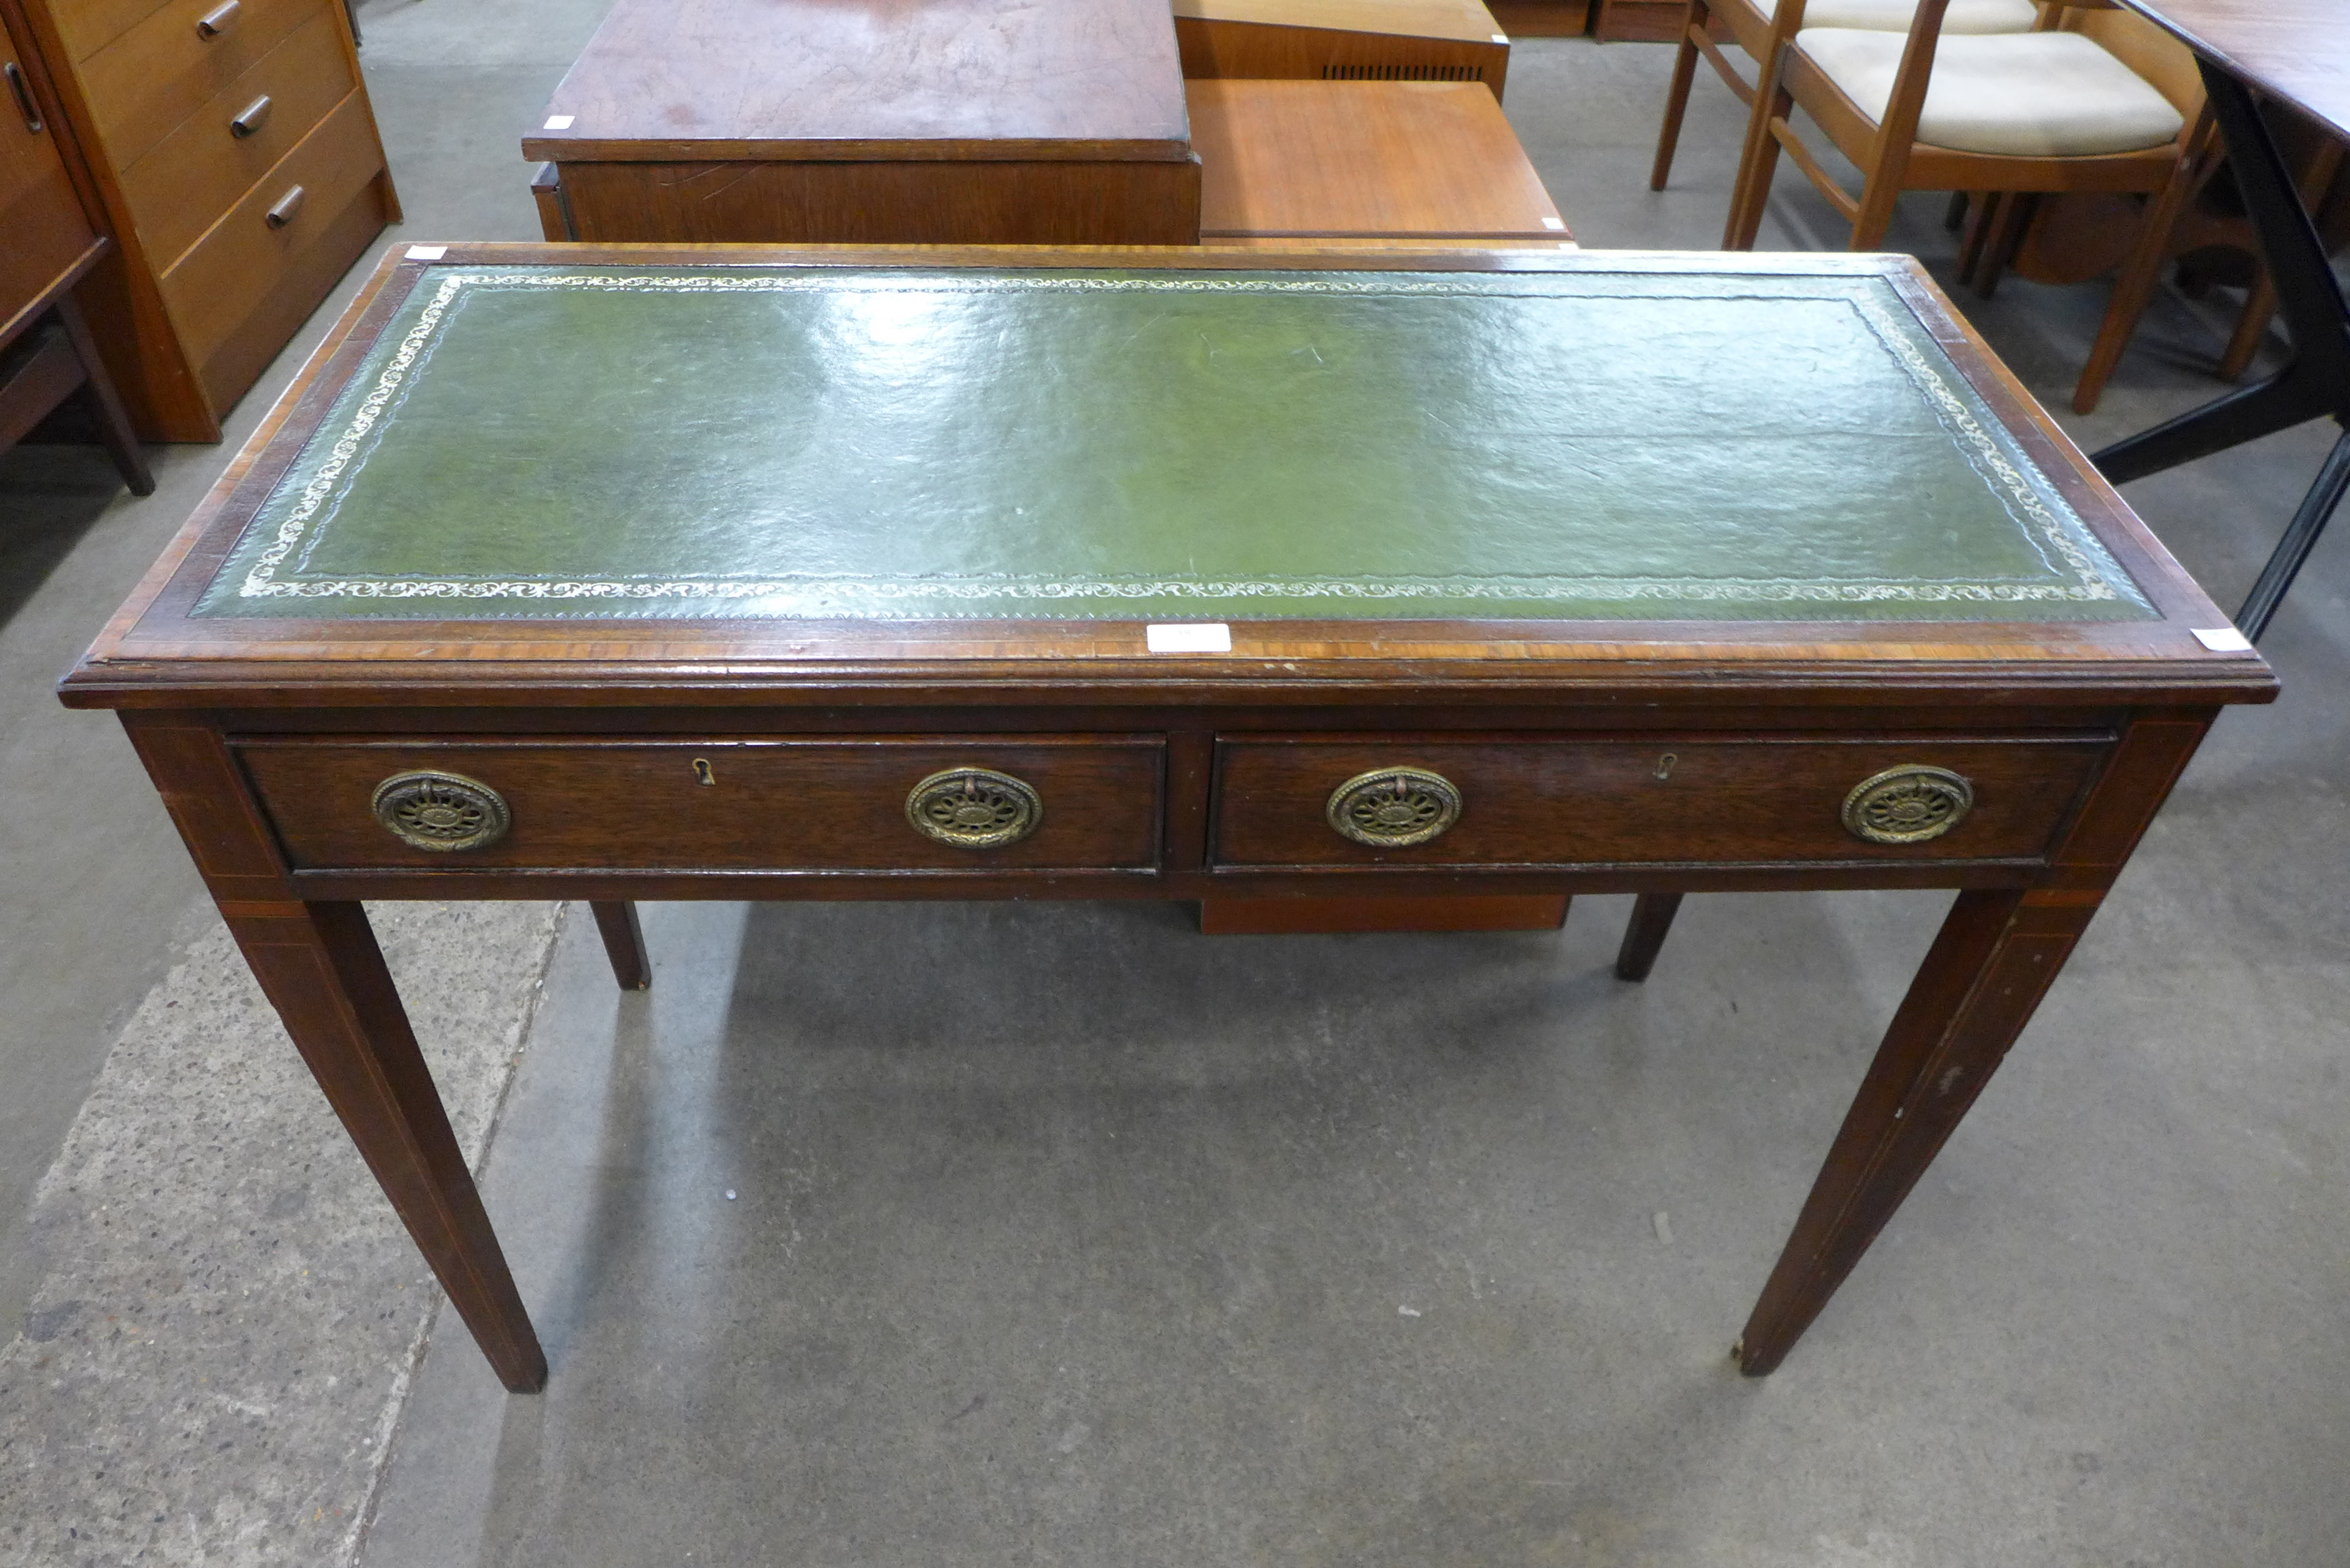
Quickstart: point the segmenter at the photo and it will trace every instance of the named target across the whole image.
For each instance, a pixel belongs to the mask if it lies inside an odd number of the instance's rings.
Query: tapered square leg
[[[1741,1370],[1757,1376],[1772,1371],[1818,1314],[1930,1163],[2022,1030],[2095,911],[2095,893],[1995,891],[1960,893],[1872,1063],[1793,1231],[1739,1342]]]
[[[546,1382],[547,1365],[360,904],[286,902],[223,904],[227,923],[249,965],[340,1120],[500,1379],[511,1391],[536,1392]]]
[[[1615,972],[1618,979],[1634,981],[1643,981],[1648,976],[1679,909],[1683,894],[1645,894],[1638,896],[1616,962]]]
[[[635,905],[630,901],[593,901],[590,906],[619,988],[640,992],[650,988],[650,968]]]

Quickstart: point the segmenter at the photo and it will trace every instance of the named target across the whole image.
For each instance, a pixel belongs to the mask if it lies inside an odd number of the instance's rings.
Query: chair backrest
[[[2193,52],[2185,44],[2137,13],[2107,5],[2066,4],[2061,7],[2060,29],[2087,36],[2157,88],[2191,125],[2204,108],[2206,94]]]

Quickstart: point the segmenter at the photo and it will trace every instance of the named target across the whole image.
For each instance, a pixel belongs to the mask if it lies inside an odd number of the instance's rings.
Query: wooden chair
[[[1770,0],[1692,0],[1679,27],[1678,49],[1651,177],[1651,190],[1663,190],[1668,182],[1698,60],[1702,56],[1742,104],[1752,108],[1756,88],[1722,52],[1722,33],[1756,63],[1758,82],[1770,58],[1773,16]],[[1952,0],[1942,27],[1947,34],[1983,34],[2029,31],[2039,22],[2037,0]],[[1915,0],[1812,0],[1809,26],[1906,32],[1915,13]]]
[[[2010,197],[2022,192],[2105,191],[2150,195],[2075,399],[2093,403],[2155,281],[2164,244],[2215,132],[2199,83],[2147,79],[2112,50],[2100,34],[2126,35],[2108,25],[2123,16],[2105,0],[2075,0],[2045,7],[2041,30],[2024,35],[1942,36],[1942,17],[1955,0],[1921,0],[1907,35],[1807,27],[1804,0],[1783,0],[1773,30],[1767,90],[1758,94],[1724,236],[1724,249],[1752,249],[1782,148],[1852,226],[1851,250],[1880,249],[1898,196],[1905,189],[2003,193]],[[1865,177],[1859,196],[1848,195],[1796,133],[1791,116],[1799,105]]]

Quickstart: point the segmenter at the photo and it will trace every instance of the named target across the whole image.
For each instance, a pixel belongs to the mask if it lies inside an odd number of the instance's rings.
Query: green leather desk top
[[[2139,592],[1880,277],[1752,273],[1114,273],[447,265],[429,267],[197,603],[197,616],[455,619],[863,617],[1253,620],[1270,618],[2075,621],[2154,618]]]

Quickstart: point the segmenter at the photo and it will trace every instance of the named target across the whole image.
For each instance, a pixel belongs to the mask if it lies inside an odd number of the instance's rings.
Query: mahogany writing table
[[[2258,639],[2350,486],[2350,308],[2300,192],[2258,109],[2255,93],[2271,94],[2293,105],[2334,136],[2350,139],[2350,13],[2339,0],[2121,0],[2192,47],[2293,340],[2293,358],[2278,373],[2099,452],[2094,462],[2116,483],[2143,477],[2324,416],[2345,428],[2237,615],[2246,636]]]
[[[2260,657],[2208,646],[2225,622],[1905,258],[1437,254],[858,252],[454,245],[431,263],[394,255],[62,690],[69,705],[117,708],[257,979],[471,1330],[510,1388],[539,1386],[546,1364],[372,938],[359,899],[583,898],[596,904],[625,984],[642,980],[628,899],[1643,894],[1620,971],[1644,973],[1679,895],[1703,889],[1953,888],[1960,892],[1878,1052],[1740,1342],[1749,1373],[1774,1366],[1900,1202],[2025,1023],[2220,705],[2274,695]]]
[[[1165,0],[1032,0],[1017,6],[968,0],[618,0],[523,143],[525,157],[551,161],[556,180],[540,196],[546,238],[587,241],[1111,244],[1190,244],[1198,240],[1199,167],[1190,147],[1173,21]]]

